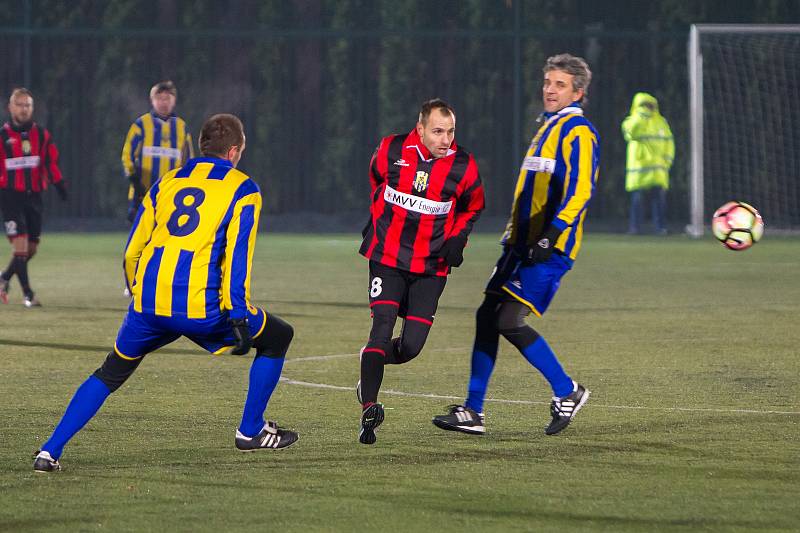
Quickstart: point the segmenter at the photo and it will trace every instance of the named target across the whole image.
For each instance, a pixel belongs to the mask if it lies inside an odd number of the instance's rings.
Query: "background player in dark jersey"
[[[443,429],[475,434],[484,434],[483,402],[497,355],[499,335],[503,336],[517,348],[527,360],[545,376],[552,388],[551,421],[545,431],[548,436],[562,431],[588,399],[589,391],[569,378],[546,341],[523,320],[531,312],[542,317],[558,288],[562,277],[570,270],[581,245],[586,210],[598,177],[599,143],[596,129],[583,115],[582,107],[591,79],[589,67],[582,58],[561,54],[549,58],[545,64],[543,88],[544,122],[534,137],[520,169],[511,216],[503,239],[504,251],[487,286],[485,299],[476,314],[476,330],[466,404],[451,406],[449,414],[434,417],[433,423]]]
[[[216,355],[233,346],[233,354],[243,355],[256,348],[242,420],[235,437],[235,447],[243,451],[282,448],[296,442],[298,435],[262,419],[267,403],[279,380],[285,356],[293,335],[292,327],[278,317],[250,304],[250,285],[252,261],[262,200],[260,190],[254,181],[235,168],[245,147],[243,128],[238,118],[232,115],[215,115],[206,122],[201,130],[199,144],[203,157],[192,159],[183,167],[167,173],[147,192],[136,216],[125,252],[125,276],[132,295],[132,302],[118,334],[114,347],[101,367],[78,388],[63,417],[35,459],[34,470],[45,472],[60,470],[58,460],[66,444],[95,414],[107,398],[129,378],[147,354],[184,336]]]
[[[463,261],[463,252],[468,236],[484,205],[484,192],[474,157],[456,144],[454,140],[456,118],[453,109],[442,100],[434,99],[422,104],[417,125],[410,133],[390,136],[383,139],[372,158],[370,172],[372,192],[370,221],[365,231],[360,253],[369,259],[369,299],[372,316],[372,326],[369,339],[361,354],[361,379],[356,389],[363,409],[359,439],[362,444],[375,443],[375,429],[383,422],[384,410],[377,398],[386,364],[404,364],[417,356],[424,345],[451,267],[458,267]],[[393,330],[398,316],[405,318],[400,336],[392,339]]]
[[[42,193],[50,182],[55,186],[62,200],[66,200],[67,192],[58,163],[58,151],[48,130],[33,121],[34,102],[31,92],[24,88],[13,89],[9,102],[10,121],[4,124],[0,133],[0,202],[6,234],[12,246],[12,259],[0,276],[0,302],[8,304],[8,291],[11,278],[16,274],[20,282],[24,297],[23,302],[26,307],[36,307],[41,305],[31,288],[28,273],[28,264],[37,251],[42,227]]]

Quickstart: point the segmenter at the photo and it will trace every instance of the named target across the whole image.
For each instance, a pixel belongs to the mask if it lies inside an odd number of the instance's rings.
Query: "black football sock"
[[[12,257],[8,265],[4,271],[3,270],[2,278],[7,281],[11,279],[15,273],[16,265],[16,260],[15,262],[16,256],[12,256]]]
[[[33,295],[29,282],[27,267],[27,256],[16,255],[14,259],[15,265],[15,271],[20,283],[22,290],[26,297],[32,297]]]
[[[389,347],[389,351],[386,353],[385,364],[401,364],[400,355],[400,337],[396,337],[391,340]]]
[[[376,348],[372,348],[368,346],[364,351],[361,358],[361,392],[362,406],[366,406],[377,402],[378,391],[381,385],[384,372],[385,355],[383,350]]]

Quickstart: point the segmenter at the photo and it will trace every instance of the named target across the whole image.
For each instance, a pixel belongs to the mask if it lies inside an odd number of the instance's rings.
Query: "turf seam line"
[[[798,411],[778,411],[770,410],[764,411],[745,409],[703,408],[663,407],[631,406],[591,403],[592,407],[611,409],[663,411],[668,412],[707,412],[737,414],[753,414],[762,415],[766,414],[787,415],[800,415]],[[355,388],[321,383],[316,383],[281,377],[280,381],[285,384],[341,391],[352,392]],[[461,400],[462,396],[457,396],[422,393],[414,393],[391,390],[382,390],[381,394],[418,398],[425,398],[449,400]],[[486,402],[509,404],[536,405],[549,405],[549,402],[487,398]]]

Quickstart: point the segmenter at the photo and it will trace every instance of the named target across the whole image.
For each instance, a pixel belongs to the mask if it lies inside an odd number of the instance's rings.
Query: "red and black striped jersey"
[[[438,159],[432,157],[415,130],[408,134],[388,136],[382,140],[372,158],[370,166],[371,194],[371,220],[359,252],[369,259],[387,266],[419,274],[448,275],[449,267],[437,254],[445,240],[457,236],[466,239],[484,207],[484,191],[474,157],[453,142],[446,156]]]
[[[18,126],[5,123],[0,130],[0,141],[2,145],[0,152],[0,189],[9,189],[21,192],[40,192],[46,189],[48,181],[56,184],[63,179],[58,164],[58,151],[47,129],[33,122],[24,126]]]

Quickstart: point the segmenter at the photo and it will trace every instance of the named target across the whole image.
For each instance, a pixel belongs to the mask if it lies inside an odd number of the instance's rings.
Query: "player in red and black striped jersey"
[[[13,252],[10,263],[0,275],[0,302],[8,304],[8,291],[10,280],[16,273],[23,291],[25,307],[33,307],[41,305],[31,289],[26,265],[37,251],[42,225],[42,202],[41,193],[46,190],[49,182],[55,186],[62,200],[66,200],[67,194],[63,178],[58,166],[58,151],[48,130],[33,121],[33,96],[26,88],[17,88],[12,92],[9,102],[10,121],[5,123],[0,130],[0,202],[6,234],[12,245]]]
[[[454,143],[455,113],[443,100],[435,99],[423,103],[416,128],[407,134],[393,135],[382,139],[370,163],[371,197],[370,221],[365,230],[360,252],[369,260],[369,298],[372,315],[372,326],[369,339],[361,354],[361,379],[357,391],[363,409],[360,442],[370,444],[375,442],[374,430],[383,421],[383,407],[376,401],[386,364],[403,364],[417,356],[422,349],[433,321],[439,299],[451,269],[461,264],[467,239],[484,206],[484,193],[474,156]],[[404,320],[401,336],[391,338],[398,315]]]

